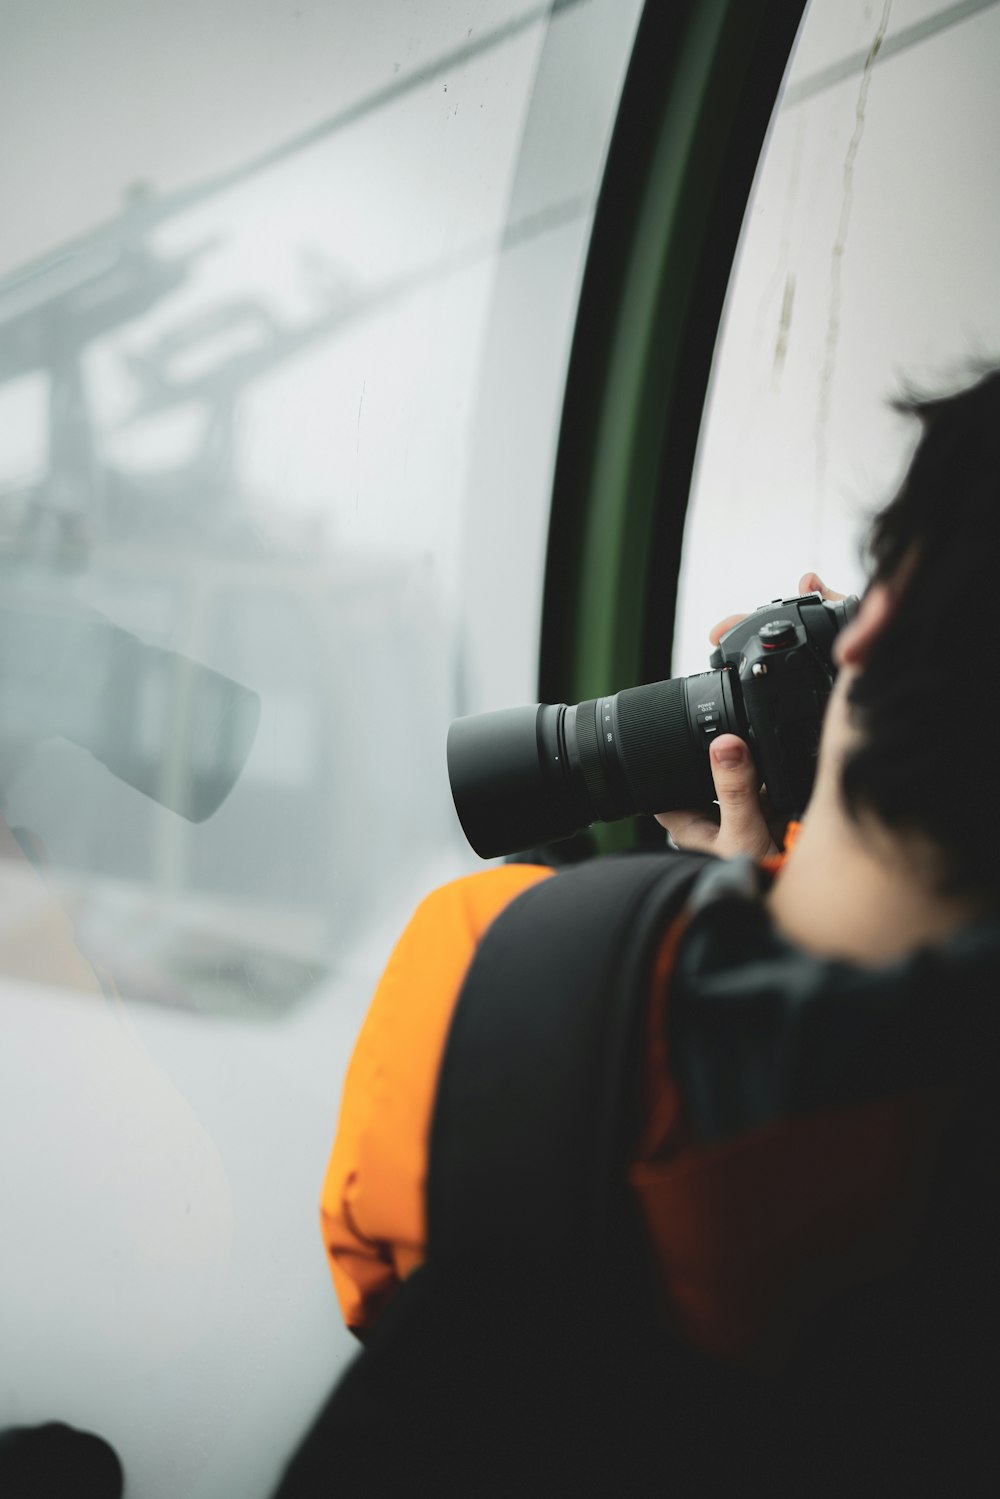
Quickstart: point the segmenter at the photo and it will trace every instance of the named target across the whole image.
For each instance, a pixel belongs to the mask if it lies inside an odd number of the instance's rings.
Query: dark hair
[[[853,686],[850,698],[864,737],[843,766],[842,787],[846,808],[857,821],[870,812],[894,832],[915,832],[931,842],[940,858],[938,885],[943,892],[979,895],[995,905],[1000,896],[1000,752],[995,765],[975,742],[1000,722],[1000,685],[994,669],[991,644],[1000,629],[997,576],[1000,565],[1000,369],[994,368],[966,389],[938,398],[908,397],[893,404],[920,420],[922,434],[898,494],[874,521],[867,544],[874,582],[890,579],[905,561],[908,573],[898,604]]]

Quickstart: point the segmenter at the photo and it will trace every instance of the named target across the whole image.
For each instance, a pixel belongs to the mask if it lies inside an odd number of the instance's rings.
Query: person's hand
[[[799,594],[819,592],[824,600],[832,602],[842,602],[846,596],[828,588],[816,572],[811,571],[802,575],[799,581]],[[728,615],[713,626],[709,632],[709,640],[717,647],[723,635],[747,617],[747,611]]]
[[[667,831],[677,847],[685,850],[713,853],[721,857],[748,856],[757,861],[779,853],[779,842],[786,820],[773,816],[748,746],[734,734],[722,734],[712,741],[708,754],[718,803],[703,809],[682,809],[656,814],[656,819]]]
[[[681,809],[658,813],[655,818],[667,831],[678,848],[693,851],[710,852],[722,857],[747,856],[757,861],[778,854],[786,820],[775,815],[767,800],[766,790],[761,786],[749,747],[735,735],[724,733],[711,742],[709,753],[717,804],[703,809]],[[815,572],[806,572],[799,581],[799,593],[819,592],[826,601],[840,601],[845,596],[827,588]],[[746,617],[745,612],[728,616],[713,626],[709,637],[716,646],[724,634]]]

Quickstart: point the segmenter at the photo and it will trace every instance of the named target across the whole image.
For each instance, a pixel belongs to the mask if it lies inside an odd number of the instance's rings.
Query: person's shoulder
[[[519,894],[553,875],[555,870],[541,865],[514,863],[492,867],[461,876],[437,886],[422,898],[411,919],[410,926],[457,922],[474,938],[478,938],[494,918]]]

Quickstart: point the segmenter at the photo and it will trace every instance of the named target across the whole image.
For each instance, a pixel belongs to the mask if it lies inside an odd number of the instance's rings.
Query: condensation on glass
[[[103,1432],[122,1452],[131,1491],[153,1499],[263,1494],[351,1347],[339,1321],[321,1250],[315,1206],[349,1048],[393,936],[428,887],[473,865],[447,793],[443,738],[454,713],[533,695],[550,484],[565,368],[596,191],[640,8],[638,0],[377,1],[291,0],[250,8],[236,0],[15,0],[5,7],[0,72],[4,233],[0,255],[0,955],[3,1245],[0,1249],[0,1425],[59,1419]]]
[[[801,27],[749,203],[717,348],[685,535],[673,670],[704,670],[709,626],[720,617],[796,591],[801,572],[816,569],[832,587],[854,590],[864,582],[858,554],[868,519],[892,494],[914,442],[913,427],[887,404],[910,387],[933,392],[970,378],[981,361],[1000,358],[1000,313],[995,274],[1000,257],[1000,172],[996,81],[1000,68],[1000,9],[993,0],[948,5],[930,0],[812,0]]]

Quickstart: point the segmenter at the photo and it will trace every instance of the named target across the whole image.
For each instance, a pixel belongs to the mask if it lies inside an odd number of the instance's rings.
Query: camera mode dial
[[[758,634],[764,649],[769,651],[780,649],[795,643],[797,638],[795,623],[789,618],[780,618],[761,624]]]

